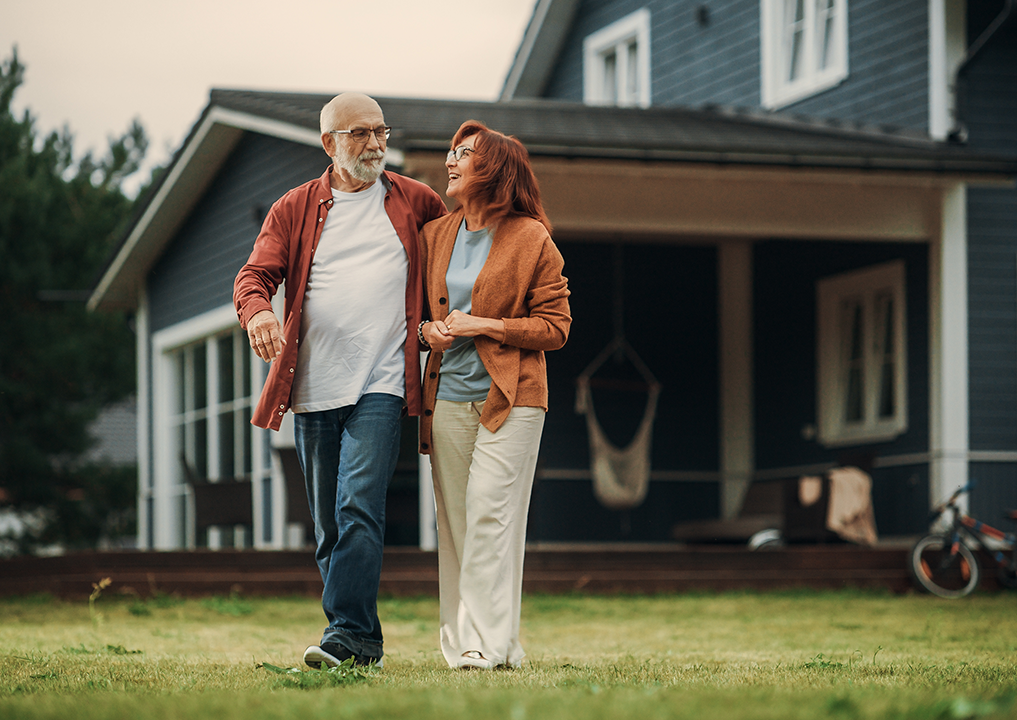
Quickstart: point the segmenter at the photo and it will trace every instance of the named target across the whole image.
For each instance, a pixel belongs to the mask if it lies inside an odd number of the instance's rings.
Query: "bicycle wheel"
[[[970,549],[962,542],[958,543],[956,553],[952,552],[952,539],[942,535],[929,535],[920,539],[912,549],[909,559],[909,569],[913,578],[921,588],[940,597],[949,598],[958,598],[968,595],[977,587],[980,577],[980,569],[978,563]]]

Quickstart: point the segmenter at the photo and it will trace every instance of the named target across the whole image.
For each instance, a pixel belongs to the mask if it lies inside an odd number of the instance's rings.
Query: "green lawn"
[[[0,718],[219,718],[226,720],[273,718],[475,718],[479,719],[652,718],[1017,718],[1017,599],[1014,595],[981,593],[959,601],[864,592],[725,593],[643,597],[525,596],[522,639],[529,655],[522,670],[489,672],[448,670],[437,648],[437,599],[383,599],[379,606],[386,633],[385,668],[374,672],[327,673],[299,667],[303,647],[318,640],[323,618],[317,600],[305,598],[251,599],[238,597],[182,600],[166,597],[145,601],[117,595],[115,584],[94,602],[65,602],[47,598],[0,599]]]

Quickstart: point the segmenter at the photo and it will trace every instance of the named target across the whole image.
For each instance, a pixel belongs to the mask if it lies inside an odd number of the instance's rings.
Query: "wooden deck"
[[[653,593],[794,588],[882,588],[899,594],[912,589],[905,562],[907,549],[904,545],[864,548],[852,545],[805,545],[752,553],[742,545],[675,545],[541,545],[528,548],[524,572],[525,592]],[[92,583],[109,576],[114,582],[108,593],[120,592],[145,596],[162,593],[190,596],[240,592],[247,595],[321,595],[321,581],[311,551],[92,552],[45,558],[26,557],[0,561],[0,596],[47,593],[66,598],[85,598],[92,591]],[[410,548],[386,548],[380,592],[393,595],[437,594],[437,554]],[[986,571],[982,589],[993,590],[996,584],[991,571]]]

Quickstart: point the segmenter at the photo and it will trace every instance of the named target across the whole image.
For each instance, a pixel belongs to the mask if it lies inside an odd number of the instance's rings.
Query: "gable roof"
[[[984,179],[1009,182],[1017,172],[1017,157],[984,156],[959,145],[932,141],[918,134],[898,130],[711,106],[699,108],[663,107],[639,108],[593,107],[577,103],[543,100],[492,102],[396,98],[377,98],[393,131],[388,145],[393,154],[416,152],[444,153],[461,122],[472,118],[520,139],[533,156],[761,167],[817,168],[947,175],[963,180]],[[89,308],[134,308],[145,276],[245,132],[258,132],[308,145],[319,145],[318,116],[331,95],[213,89],[209,103],[158,183],[150,190],[88,301]]]

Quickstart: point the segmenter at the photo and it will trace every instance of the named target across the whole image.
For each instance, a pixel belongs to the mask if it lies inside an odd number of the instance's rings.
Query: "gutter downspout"
[[[970,64],[983,49],[991,38],[1008,19],[1014,7],[1014,0],[1004,0],[1004,7],[970,47],[954,74],[955,101],[954,106],[954,125],[948,136],[948,141],[956,143],[966,143],[968,138],[968,130],[962,118],[963,103],[965,99],[966,84],[963,77]]]

